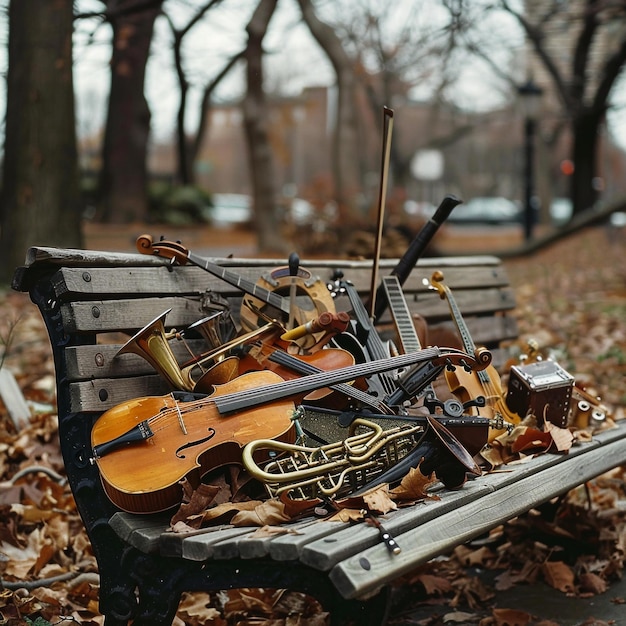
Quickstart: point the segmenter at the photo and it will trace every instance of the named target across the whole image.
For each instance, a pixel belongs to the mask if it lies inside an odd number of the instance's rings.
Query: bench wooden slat
[[[65,350],[67,374],[68,381],[72,382],[105,378],[119,378],[139,376],[152,374],[156,371],[145,358],[134,353],[123,354],[116,357],[117,352],[124,344],[101,344],[99,345],[71,346]],[[173,340],[168,343],[179,363],[183,363],[190,359],[191,355],[182,341]],[[204,354],[209,348],[204,340],[186,340],[187,347],[196,355]]]
[[[72,412],[101,412],[130,399],[145,396],[158,396],[168,394],[171,390],[160,375],[155,374],[150,376],[143,376],[125,379],[104,379],[74,383],[69,384],[70,404]]]
[[[221,559],[236,558],[239,556],[237,547],[238,539],[248,535],[253,531],[249,528],[239,527],[231,527],[216,533],[200,533],[194,536],[189,537],[180,543],[181,555],[184,558],[196,561],[203,561],[208,559],[205,555],[209,554],[209,558]]]
[[[344,598],[353,598],[369,593],[432,558],[448,553],[455,547],[518,515],[575,487],[615,466],[615,459],[626,459],[626,440],[622,427],[620,437],[600,445],[586,444],[573,452],[570,458],[576,461],[568,463],[568,457],[561,457],[560,463],[549,463],[540,471],[533,473],[529,471],[522,477],[507,482],[487,495],[467,503],[461,508],[453,510],[395,537],[403,551],[398,555],[392,555],[379,545],[372,546],[334,566],[328,575]]]
[[[485,497],[510,485],[517,485],[520,490],[530,487],[521,485],[541,480],[536,477],[552,466],[561,464],[580,455],[589,452],[602,444],[598,440],[573,447],[568,455],[549,453],[537,456],[526,463],[521,463],[502,468],[497,472],[479,477],[463,486],[460,492],[463,500],[454,502],[454,506],[444,507],[439,503],[429,503],[432,515],[424,515],[418,510],[410,519],[411,528],[417,528],[425,522],[454,510],[459,510],[468,503]],[[301,556],[301,560],[314,567],[328,571],[336,564],[349,556],[352,536],[341,537],[341,533],[336,533],[337,548],[331,549],[322,542],[312,543],[305,547]],[[388,529],[394,534],[407,532],[409,527],[398,528],[394,516],[389,520]],[[479,494],[471,493],[477,482],[482,490]],[[624,437],[626,429],[622,428],[611,436],[616,438],[619,431]]]
[[[61,313],[64,325],[68,333],[84,333],[125,332],[129,335],[142,328],[167,310],[172,309],[165,320],[167,328],[173,327],[183,328],[206,316],[207,312],[203,311],[199,301],[188,298],[148,298],[140,300],[84,301],[66,303],[61,306]]]
[[[210,290],[231,295],[239,295],[239,290],[224,280],[198,267],[173,267],[166,265],[148,267],[65,267],[60,269],[53,279],[55,292],[60,299],[67,299],[81,294],[88,297],[140,294],[144,296],[157,294],[170,295],[187,295],[198,294]],[[452,289],[477,289],[487,287],[499,287],[508,285],[505,268],[479,265],[474,266],[448,267],[443,258],[439,266],[444,270],[445,282]],[[418,264],[404,282],[403,289],[412,292],[426,292],[430,288],[422,282],[430,279],[433,269]],[[371,285],[371,266],[351,269],[343,278],[352,283],[359,292],[368,293]],[[228,269],[231,273],[253,283],[270,273],[277,266],[270,264],[260,267]],[[330,282],[334,270],[327,267],[318,267],[311,263],[308,268],[314,276],[325,282]],[[381,268],[383,276],[386,268]],[[341,266],[338,260],[337,267]]]
[[[114,267],[135,266],[160,266],[168,264],[167,260],[154,256],[135,253],[113,252],[93,250],[54,248],[56,247],[34,246],[27,250],[25,268],[44,265],[75,267],[106,266]],[[224,267],[249,268],[262,267],[269,265],[284,266],[288,263],[287,259],[236,258],[213,257],[205,254],[198,254],[208,260]],[[335,268],[339,263],[342,268],[352,269],[371,266],[372,261],[347,259],[313,260],[301,259],[301,265],[307,267]],[[498,266],[501,262],[498,257],[490,255],[470,255],[466,256],[443,257],[449,265],[457,267],[468,265],[489,265]],[[439,261],[438,257],[420,259],[417,264],[436,268]],[[397,264],[399,259],[380,259],[380,267],[392,270]]]

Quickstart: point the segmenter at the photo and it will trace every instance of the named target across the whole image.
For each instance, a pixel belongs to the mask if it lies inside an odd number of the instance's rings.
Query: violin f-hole
[[[215,436],[216,432],[212,427],[208,429],[209,434],[207,437],[191,442],[185,444],[181,446],[177,449],[175,454],[177,458],[181,459],[185,459],[186,457],[182,452],[188,449],[211,440]]]

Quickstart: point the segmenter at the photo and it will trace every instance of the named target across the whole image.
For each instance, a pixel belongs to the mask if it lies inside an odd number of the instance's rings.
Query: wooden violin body
[[[180,402],[171,395],[161,397],[141,397],[109,409],[95,423],[92,432],[92,443],[104,488],[112,502],[124,510],[135,513],[149,513],[165,510],[181,502],[182,489],[178,482],[186,477],[197,485],[202,475],[210,470],[228,463],[240,462],[242,446],[260,436],[292,441],[292,427],[293,401],[285,400],[264,404],[231,416],[222,416],[212,401],[196,401]],[[271,372],[255,372],[218,386],[210,398],[282,381],[281,377]],[[135,433],[134,440],[128,433]]]
[[[239,359],[239,375],[262,369],[266,369],[276,373],[285,380],[295,379],[306,373],[310,366],[318,370],[330,371],[355,364],[354,356],[348,351],[337,348],[327,348],[308,354],[290,354],[287,343],[277,339],[274,343],[263,342],[252,347],[246,356]],[[304,397],[305,401],[314,401],[326,398],[329,402],[328,406],[335,406],[336,402],[328,398],[335,392],[328,388],[322,388],[311,392]]]
[[[490,364],[485,368],[478,371],[474,370],[468,371],[462,368],[457,368],[452,371],[446,371],[445,376],[451,392],[464,403],[484,395],[486,402],[485,406],[480,408],[473,406],[469,409],[472,415],[479,415],[490,418],[495,418],[499,415],[509,423],[516,424],[520,423],[520,417],[507,407],[499,375],[495,367]],[[460,333],[464,351],[472,354],[476,352],[476,348],[459,308],[448,286],[443,284],[443,274],[437,271],[432,274],[431,284],[439,293],[442,298],[446,298],[454,321]],[[505,430],[492,428],[489,434],[489,442]]]

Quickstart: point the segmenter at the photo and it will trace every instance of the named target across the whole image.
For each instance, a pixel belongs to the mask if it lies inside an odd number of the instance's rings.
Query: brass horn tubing
[[[165,332],[163,321],[165,314],[147,326],[121,348],[115,356],[131,352],[140,355],[151,364],[159,374],[165,378],[175,389],[193,391],[194,383],[188,372],[183,372],[168,342],[168,335],[173,336]]]
[[[351,441],[349,439],[345,441],[346,452],[351,463],[356,464],[363,461],[380,450],[383,446],[387,446],[399,437],[406,437],[418,432],[423,432],[423,427],[419,425],[414,425],[403,427],[397,427],[383,431],[382,428],[372,436],[372,441],[367,442],[367,448],[364,453],[359,456],[356,447],[353,448]]]
[[[244,447],[242,455],[244,465],[251,475],[265,483],[280,483],[293,482],[297,475],[299,479],[311,478],[315,480],[320,480],[320,469],[327,471],[332,471],[344,466],[348,463],[347,459],[341,458],[327,462],[320,460],[311,462],[306,455],[316,453],[319,449],[295,445],[269,439],[252,441]],[[305,469],[299,469],[289,472],[274,473],[267,471],[268,467],[275,467],[282,470],[282,462],[274,461],[266,465],[266,470],[260,468],[253,459],[253,453],[259,449],[273,450],[292,453],[286,460],[293,462],[293,453],[305,453],[304,460],[310,466]]]
[[[303,481],[285,484],[275,488],[268,484],[268,488],[277,496],[283,493],[295,490],[300,490],[303,495],[305,486],[314,488],[309,495],[309,498],[313,498],[320,493],[326,496],[332,496],[341,490],[348,476],[353,473],[362,472],[367,472],[367,470],[380,465],[379,461],[373,459],[365,464],[357,466],[346,467],[337,474],[330,473],[319,477],[311,477]],[[331,486],[325,486],[323,482],[329,482]]]
[[[302,472],[291,473],[294,479],[291,483],[284,481],[280,483],[274,482],[266,485],[268,492],[275,497],[283,493],[298,490],[303,498],[314,498],[321,494],[329,497],[337,494],[343,489],[349,490],[363,487],[367,482],[390,469],[392,463],[394,464],[414,449],[415,443],[411,440],[404,455],[391,457],[388,452],[389,446],[384,446],[384,453],[379,455],[372,453],[364,464],[350,464],[346,467],[339,467],[339,473],[326,472],[319,476],[302,477]],[[405,433],[396,433],[389,444],[396,444],[400,435]],[[355,475],[351,485],[347,483],[346,478],[351,475]],[[307,487],[311,488],[308,494],[303,490]]]
[[[223,311],[219,310],[208,316],[190,325],[187,330],[195,330],[206,340],[208,344],[214,348],[218,348],[222,344],[217,329]]]
[[[306,484],[313,484],[325,479],[334,479],[332,473],[339,470],[341,479],[340,487],[347,472],[363,471],[380,465],[382,458],[373,458],[382,449],[398,443],[398,439],[410,437],[417,432],[423,432],[422,426],[413,425],[406,427],[395,427],[385,436],[377,438],[375,446],[369,448],[364,455],[356,457],[345,456],[346,446],[344,441],[313,448],[272,440],[255,440],[244,447],[242,455],[244,465],[250,474],[267,485],[269,490],[272,485],[288,483],[289,489],[301,487]],[[262,470],[253,459],[254,452],[260,448],[291,453],[289,457],[270,462]],[[378,435],[379,425],[375,424],[372,432],[358,434],[351,438],[352,442],[356,439],[359,443]],[[283,468],[286,461],[298,468],[286,473]],[[300,455],[300,466],[293,456]],[[412,449],[415,444],[412,440],[407,451]],[[368,425],[373,424],[362,419],[363,424]],[[275,473],[267,470],[274,469],[280,470]],[[332,457],[340,454],[344,455],[337,458]],[[394,454],[395,460],[400,455]],[[308,467],[302,468],[303,463]],[[319,489],[324,492],[322,485]]]
[[[276,323],[270,323],[243,335],[236,337],[225,343],[218,348],[204,353],[189,361],[183,364],[181,368],[190,370],[196,367],[202,367],[202,364],[212,359],[215,359],[234,347],[236,347],[271,331],[280,329],[283,327]]]

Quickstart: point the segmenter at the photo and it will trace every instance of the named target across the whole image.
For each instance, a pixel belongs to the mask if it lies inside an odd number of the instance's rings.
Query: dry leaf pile
[[[0,400],[0,570],[0,622],[10,624],[71,622],[85,624],[103,624],[97,609],[98,583],[96,564],[64,477],[56,430],[53,363],[47,335],[37,311],[25,295],[8,292],[0,296],[0,360],[13,373],[33,415],[30,426],[16,431],[4,405]],[[480,542],[459,547],[449,558],[434,560],[397,582],[399,588],[408,588],[411,599],[422,596],[424,602],[444,605],[448,623],[478,623],[477,612],[482,611],[482,625],[538,623],[522,612],[493,607],[496,592],[509,586],[541,580],[569,595],[601,594],[623,571],[626,499],[624,469],[615,471],[493,531]],[[513,357],[526,350],[529,339],[535,340],[545,358],[552,357],[595,397],[614,408],[613,419],[623,419],[626,400],[626,250],[623,240],[610,241],[603,229],[592,229],[557,244],[531,258],[505,262],[518,300],[520,340],[510,347]],[[300,594],[263,590],[242,590],[212,595],[188,594],[182,602],[176,624],[287,624],[314,626],[323,622],[314,605]],[[349,503],[336,514],[350,520],[355,510],[362,521],[368,517],[362,509],[383,513],[407,502],[383,488],[371,497],[376,501]],[[574,443],[562,433],[533,431],[534,426],[525,424],[529,448],[515,454],[565,450]],[[178,523],[203,525],[206,505],[215,496],[208,493],[207,500],[181,512]],[[256,506],[251,508],[260,532],[271,533],[280,527],[280,511],[271,511],[269,517],[259,517]],[[425,497],[428,477],[415,482],[409,477],[402,488],[410,491],[409,502]],[[477,568],[498,571],[493,587],[487,585],[471,572]],[[408,604],[397,609],[396,623],[401,623]],[[503,443],[503,454],[512,454],[507,443]]]

